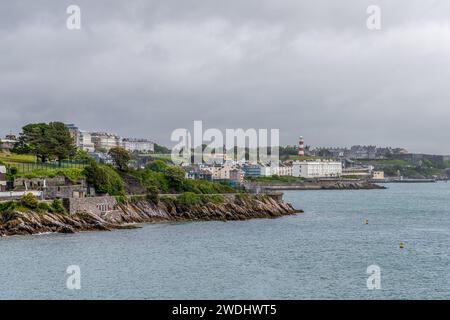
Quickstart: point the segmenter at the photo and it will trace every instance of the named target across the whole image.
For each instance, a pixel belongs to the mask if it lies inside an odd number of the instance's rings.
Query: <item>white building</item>
[[[103,150],[109,151],[111,148],[118,147],[121,145],[121,140],[119,136],[115,134],[103,132],[92,132],[91,135],[95,148],[96,151]]]
[[[0,137],[0,150],[11,150],[17,142],[16,136],[11,134],[10,135],[6,135],[4,139],[1,139]]]
[[[122,147],[127,150],[131,152],[147,153],[155,151],[154,150],[154,143],[146,139],[145,139],[124,138],[122,141]]]
[[[292,166],[290,166],[283,164],[275,164],[274,163],[265,165],[260,164],[260,176],[267,176],[267,177],[275,175],[282,176],[292,176]]]
[[[342,172],[342,162],[337,161],[326,160],[322,161],[297,161],[293,162],[292,170],[292,174],[294,177],[313,178],[318,178],[337,177],[341,176]]]
[[[90,132],[80,130],[78,133],[77,143],[77,147],[87,152],[92,153],[95,151],[95,146],[93,142],[92,141],[92,137]]]
[[[271,173],[272,175],[285,176],[292,176],[292,166],[284,165],[285,164],[281,164],[278,166],[272,166],[271,169]]]
[[[277,169],[274,168],[278,168],[278,167],[267,165],[260,165],[260,176],[267,177],[269,177],[273,175],[273,171]]]
[[[379,180],[384,180],[385,178],[384,171],[373,171],[373,174],[372,179]]]

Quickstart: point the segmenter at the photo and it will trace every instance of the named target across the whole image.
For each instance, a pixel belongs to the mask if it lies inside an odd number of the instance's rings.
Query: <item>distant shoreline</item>
[[[257,189],[266,190],[270,190],[274,191],[283,190],[363,190],[386,189],[386,187],[364,180],[355,180],[335,179],[333,180],[327,180],[307,181],[291,183],[261,182],[252,182],[247,184],[246,187],[253,190]]]

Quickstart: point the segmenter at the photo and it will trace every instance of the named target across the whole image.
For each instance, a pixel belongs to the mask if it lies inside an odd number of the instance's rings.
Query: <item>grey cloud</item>
[[[372,32],[365,27],[367,6],[375,1],[277,1],[273,0],[221,1],[30,1],[1,2],[0,9],[0,134],[18,130],[26,122],[58,120],[73,122],[86,129],[104,129],[130,136],[150,137],[168,145],[171,131],[179,127],[191,128],[193,120],[203,120],[205,127],[232,128],[280,128],[282,144],[294,144],[299,135],[304,135],[308,144],[326,146],[334,145],[369,144],[403,146],[413,151],[450,153],[445,131],[450,112],[447,103],[450,94],[444,87],[450,78],[448,39],[450,35],[448,16],[450,3],[443,1],[376,1],[382,9],[382,31]],[[68,31],[65,27],[65,7],[76,2],[82,9],[82,31]]]

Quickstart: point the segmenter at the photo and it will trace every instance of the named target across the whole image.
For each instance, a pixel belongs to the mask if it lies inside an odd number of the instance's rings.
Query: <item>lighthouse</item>
[[[299,143],[298,156],[302,156],[303,157],[305,155],[304,140],[302,136],[299,139]]]

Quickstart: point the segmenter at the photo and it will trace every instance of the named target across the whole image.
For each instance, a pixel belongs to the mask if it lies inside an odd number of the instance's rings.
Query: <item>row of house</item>
[[[67,126],[72,137],[73,137],[75,144],[78,148],[90,153],[101,151],[108,151],[112,148],[117,147],[122,147],[131,152],[145,153],[154,152],[154,142],[147,139],[129,138],[124,138],[114,133],[102,132],[93,132],[81,130],[73,124],[68,124]]]
[[[327,156],[335,158],[362,159],[370,160],[371,159],[385,159],[397,156],[398,155],[403,155],[408,153],[407,149],[402,148],[380,147],[375,146],[371,145],[363,146],[365,145],[355,145],[349,148],[332,147],[320,148],[316,148],[312,150],[308,149],[306,150],[306,154],[312,156]]]
[[[17,140],[16,136],[12,134],[9,134],[4,137],[6,138],[1,138],[0,141],[0,151],[7,150],[11,150],[14,146],[16,144]]]
[[[245,177],[256,177],[285,176],[302,177],[307,179],[320,178],[327,178],[340,177],[343,172],[341,161],[325,160],[317,160],[315,161],[292,161],[284,163],[274,164],[261,164],[239,163],[235,161],[226,161],[222,164],[216,164],[208,165],[206,164],[185,166],[186,176],[189,179],[218,180],[227,180],[237,184],[241,184]]]

